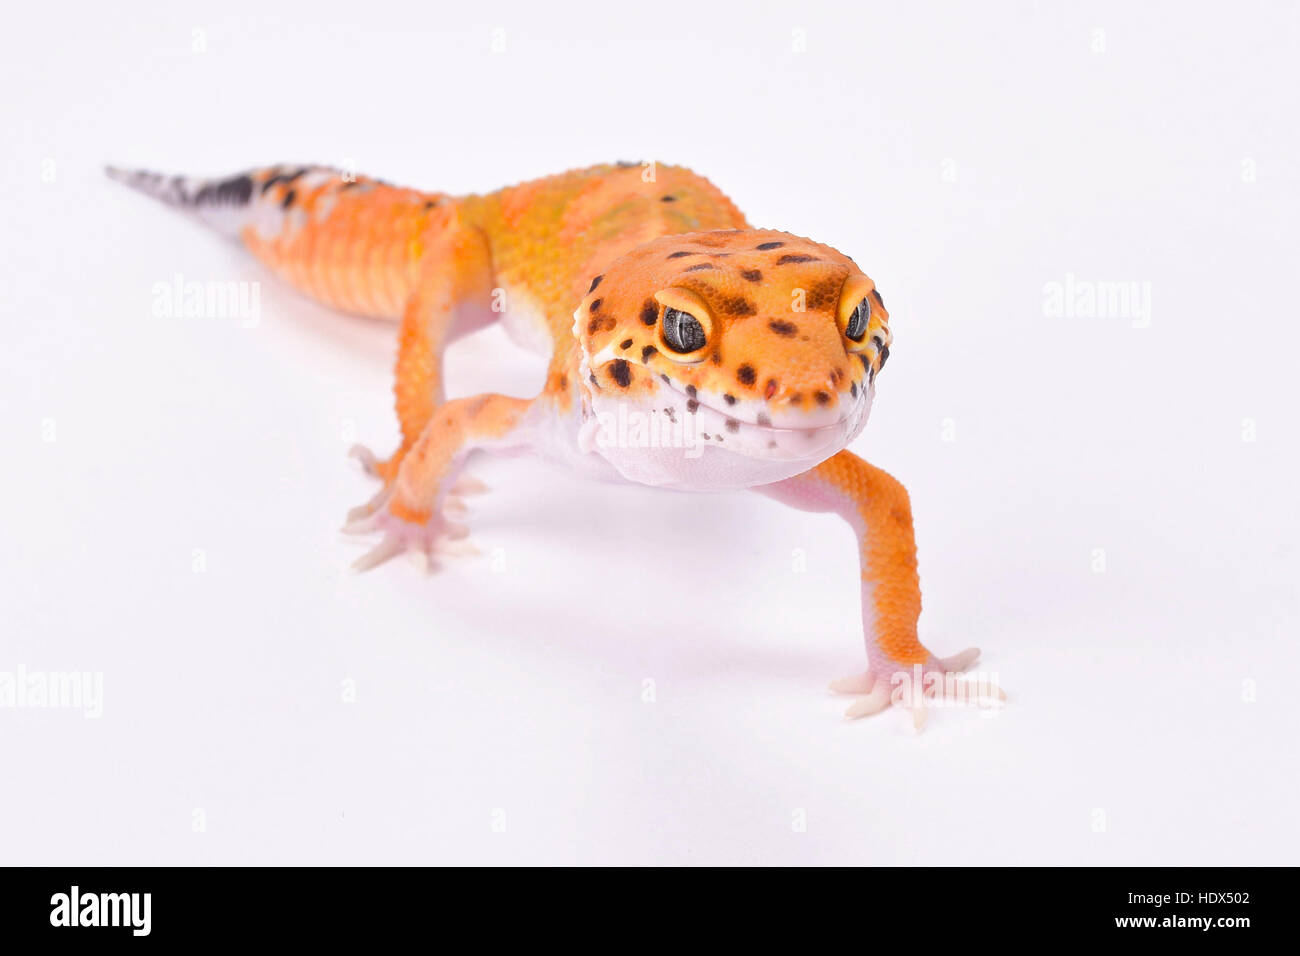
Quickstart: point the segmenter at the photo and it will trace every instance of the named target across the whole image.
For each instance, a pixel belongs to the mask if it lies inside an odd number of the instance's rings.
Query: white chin
[[[696,448],[634,448],[602,449],[601,453],[625,479],[642,484],[672,489],[698,491],[719,491],[741,489],[780,481],[804,473],[840,449],[835,449],[824,455],[805,458],[781,459],[757,459],[703,443]]]
[[[773,428],[729,420],[728,416],[702,405],[694,412],[675,408],[672,422],[662,415],[662,399],[652,411],[623,402],[593,402],[600,426],[592,432],[592,450],[608,461],[627,480],[651,486],[693,491],[732,490],[773,483],[801,474],[842,450],[863,429],[870,409],[872,394],[869,390],[842,421],[809,429]]]

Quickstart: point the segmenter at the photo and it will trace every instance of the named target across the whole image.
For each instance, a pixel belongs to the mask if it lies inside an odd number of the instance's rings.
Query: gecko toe
[[[868,672],[832,681],[828,686],[831,691],[837,694],[856,695],[870,693],[875,682],[874,676]]]
[[[406,542],[398,535],[388,535],[380,543],[353,562],[351,566],[354,571],[362,572],[375,568],[407,550]]]
[[[456,479],[451,489],[451,493],[463,497],[467,497],[486,493],[490,488],[479,479],[471,475],[463,474]]]
[[[938,659],[937,664],[937,669],[947,672],[962,672],[970,668],[979,659],[980,653],[979,648],[971,647],[946,658]]]
[[[379,458],[368,448],[360,444],[354,444],[348,451],[348,456],[358,460],[366,473],[372,477],[378,477]]]
[[[367,533],[377,528],[378,518],[390,497],[390,490],[382,489],[365,503],[349,510],[342,530],[346,533],[353,534]]]
[[[857,700],[845,710],[845,719],[854,720],[876,714],[889,707],[891,700],[890,688],[882,682],[877,684],[863,697]]]

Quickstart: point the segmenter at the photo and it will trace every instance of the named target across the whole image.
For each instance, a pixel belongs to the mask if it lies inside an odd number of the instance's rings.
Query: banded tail
[[[206,179],[107,167],[109,177],[190,214],[225,236],[242,241],[252,253],[297,288],[331,307],[374,317],[398,318],[414,284],[424,238],[430,229],[443,227],[456,208],[449,196],[394,186],[368,177],[350,177],[330,167],[281,165],[255,169],[224,178]]]

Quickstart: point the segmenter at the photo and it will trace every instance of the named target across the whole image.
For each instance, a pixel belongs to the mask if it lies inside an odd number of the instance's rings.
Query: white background
[[[0,668],[103,672],[103,717],[64,710],[0,709],[0,860],[13,863],[1296,863],[1297,599],[1297,7],[1291,3],[1155,4],[742,4],[304,4],[282,13],[226,0],[212,4],[15,5],[0,38],[4,170],[0,352]],[[279,284],[238,248],[101,175],[102,162],[208,175],[282,161],[347,162],[394,182],[454,192],[479,191],[597,161],[655,159],[689,165],[724,187],[755,223],[814,237],[856,257],[890,302],[896,343],[858,452],[899,476],[912,492],[925,601],[921,638],[941,655],[975,643],[1012,698],[1005,711],[941,710],[919,737],[901,712],[848,724],[825,682],[863,668],[854,539],[837,518],[792,512],[756,495],[694,496],[586,484],[527,460],[487,463],[470,523],[483,554],[430,578],[402,560],[360,577],[345,570],[362,546],[337,532],[344,512],[374,490],[343,453],[354,438],[387,452],[397,439],[390,394],[394,328],[334,315]],[[260,324],[153,317],[153,288],[174,277],[262,282]],[[494,329],[451,352],[451,394],[535,389],[542,370]],[[1151,318],[1047,315],[1044,287],[1067,279],[1150,283]]]

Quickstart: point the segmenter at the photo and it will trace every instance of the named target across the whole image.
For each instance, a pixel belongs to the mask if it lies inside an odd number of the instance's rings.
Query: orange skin
[[[470,453],[524,448],[547,454],[541,435],[589,433],[601,409],[621,408],[711,422],[705,463],[690,466],[662,455],[643,479],[637,450],[591,452],[581,439],[562,438],[554,455],[570,462],[597,461],[602,475],[688,488],[749,487],[799,508],[841,513],[859,536],[869,674],[832,686],[860,696],[849,715],[861,716],[902,700],[882,679],[919,665],[926,674],[964,669],[976,652],[938,660],[917,638],[921,604],[910,503],[902,484],[843,448],[861,427],[892,340],[883,298],[850,258],[826,246],[785,233],[755,229],[713,184],[683,168],[648,163],[593,166],[477,196],[455,197],[400,188],[362,177],[350,182],[328,171],[255,170],[240,236],[254,254],[295,286],[335,308],[401,321],[395,390],[402,445],[385,461],[360,453],[384,487],[371,503],[353,511],[353,529],[385,533],[367,566],[409,549],[431,554],[443,542],[464,533],[446,518],[467,483],[458,477]],[[545,389],[531,401],[494,394],[445,401],[440,358],[448,342],[503,317],[511,333],[549,348]],[[664,326],[669,306],[697,319],[708,338],[697,354],[682,355]],[[871,315],[864,333],[850,338],[849,318],[860,301]],[[919,711],[921,694],[904,699]]]

